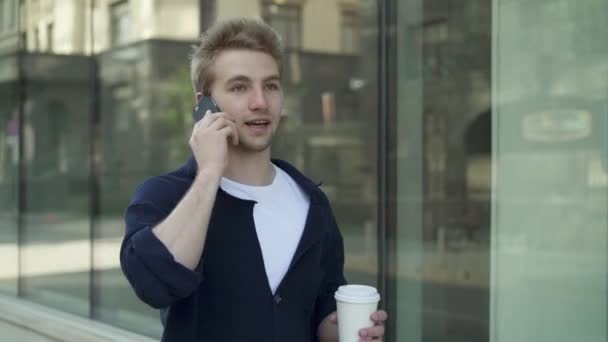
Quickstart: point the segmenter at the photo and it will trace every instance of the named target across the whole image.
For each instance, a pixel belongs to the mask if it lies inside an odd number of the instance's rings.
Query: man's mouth
[[[245,123],[247,126],[254,127],[264,127],[270,124],[270,121],[268,120],[253,120]]]

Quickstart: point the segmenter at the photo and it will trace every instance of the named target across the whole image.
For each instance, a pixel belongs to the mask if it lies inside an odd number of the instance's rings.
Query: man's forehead
[[[221,53],[216,60],[213,67],[216,77],[225,81],[234,79],[249,80],[258,80],[277,79],[280,77],[277,64],[273,57],[265,53],[247,50],[229,50]]]

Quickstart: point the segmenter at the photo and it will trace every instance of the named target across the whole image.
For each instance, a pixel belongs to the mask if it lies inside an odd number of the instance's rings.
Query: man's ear
[[[196,102],[197,104],[200,101],[203,96],[202,92],[196,92],[195,96]]]

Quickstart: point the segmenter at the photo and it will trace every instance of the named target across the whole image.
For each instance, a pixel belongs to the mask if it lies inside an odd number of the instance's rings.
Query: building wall
[[[302,12],[303,48],[304,50],[321,52],[336,53],[340,52],[340,18],[339,5],[336,0],[329,1],[323,0],[308,0],[303,7]]]
[[[252,17],[261,18],[261,10],[259,1],[252,1],[230,0],[226,0],[222,1],[217,1],[217,20],[221,20],[227,18],[239,16]]]
[[[194,37],[198,36],[199,32],[199,9],[198,0],[155,0],[155,6],[150,10],[155,19],[154,27],[151,27],[150,38],[155,38],[179,40],[190,40]]]
[[[60,54],[85,54],[98,53],[110,48],[111,18],[110,7],[117,1],[109,0],[26,0],[24,4],[25,21],[21,26],[21,30],[27,32],[27,50],[44,52],[51,50],[48,45],[48,25],[52,24],[55,29],[51,38],[53,52]],[[199,35],[199,0],[129,0],[130,18],[129,41],[134,42],[149,39],[189,40]],[[302,5],[302,50],[327,53],[341,53],[340,40],[341,8],[357,8],[358,0],[291,0],[290,3]],[[261,1],[223,0],[217,2],[217,20],[240,16],[261,18]],[[91,41],[90,27],[93,27],[94,45]],[[38,43],[35,42],[38,34]]]

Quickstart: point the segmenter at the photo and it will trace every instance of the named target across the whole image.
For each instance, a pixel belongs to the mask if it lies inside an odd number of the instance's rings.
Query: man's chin
[[[271,143],[268,141],[261,143],[262,142],[257,142],[241,141],[237,147],[240,150],[247,153],[259,153],[267,151],[270,147]]]

